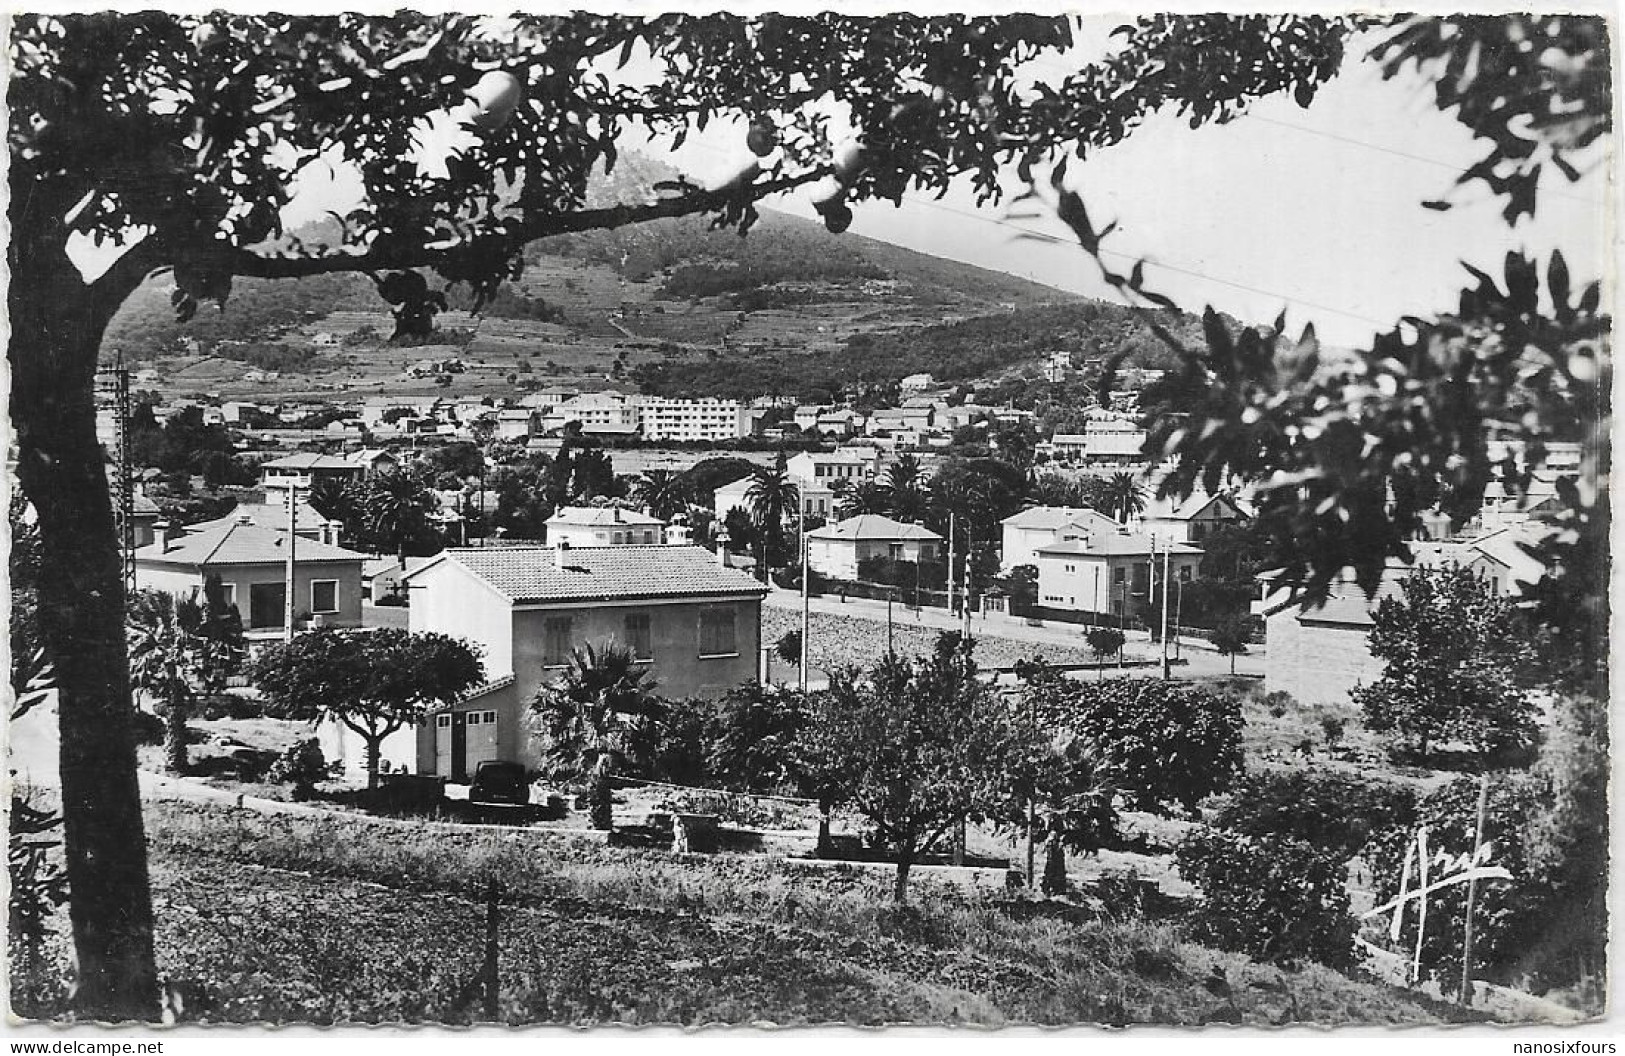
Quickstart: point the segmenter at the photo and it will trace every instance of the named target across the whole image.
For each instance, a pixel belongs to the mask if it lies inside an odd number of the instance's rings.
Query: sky
[[[1602,277],[1606,268],[1608,164],[1601,151],[1581,164],[1592,168],[1578,184],[1547,171],[1535,217],[1509,229],[1482,183],[1455,189],[1455,176],[1488,150],[1434,105],[1428,84],[1412,73],[1384,82],[1379,69],[1350,48],[1352,57],[1306,110],[1286,97],[1265,99],[1236,121],[1194,129],[1172,114],[1151,119],[1121,143],[1069,163],[1068,187],[1082,196],[1097,227],[1114,218],[1120,227],[1105,245],[1114,269],[1124,271],[1145,257],[1147,284],[1192,310],[1209,304],[1244,321],[1267,323],[1284,310],[1293,333],[1312,320],[1323,341],[1357,348],[1407,314],[1426,315],[1451,310],[1468,278],[1463,260],[1497,275],[1506,252],[1519,248],[1543,258],[1560,245],[1577,281]],[[1118,299],[1063,225],[1040,203],[977,207],[967,184],[938,202],[927,195],[856,206],[851,232],[1107,299]],[[714,126],[666,159],[701,181],[727,168],[738,156],[741,129]],[[816,220],[809,201],[788,195],[763,204]],[[1422,208],[1422,201],[1447,197],[1456,205],[1447,213]],[[1102,36],[1116,21],[1098,21],[1092,33]]]
[[[1484,185],[1454,186],[1456,176],[1488,149],[1434,106],[1429,85],[1412,70],[1386,82],[1356,41],[1342,70],[1305,110],[1285,96],[1262,100],[1234,122],[1193,129],[1172,114],[1154,116],[1120,143],[1069,163],[1068,187],[1081,194],[1097,227],[1112,219],[1120,225],[1105,247],[1112,267],[1125,272],[1143,257],[1149,286],[1193,311],[1209,305],[1246,322],[1268,323],[1284,311],[1292,333],[1313,321],[1320,338],[1332,344],[1358,348],[1408,314],[1427,315],[1450,310],[1467,278],[1462,261],[1497,275],[1506,252],[1517,248],[1543,258],[1560,245],[1576,281],[1602,277],[1607,267],[1609,159],[1601,149],[1578,163],[1587,176],[1573,184],[1547,168],[1535,217],[1509,229]],[[939,201],[926,194],[856,206],[850,232],[1106,299],[1119,299],[1044,202],[977,206],[967,180]],[[745,154],[743,124],[717,121],[673,152],[633,131],[622,138],[623,149],[654,152],[701,184],[735,170]],[[1023,72],[1054,80],[1108,48],[1117,18],[1086,18],[1067,57],[1049,56]],[[317,215],[351,192],[319,175],[287,214],[296,225],[304,212]],[[764,199],[768,208],[818,219],[805,195]],[[1448,197],[1456,206],[1446,213],[1422,208],[1422,201]],[[619,74],[634,80],[650,73],[637,59]],[[1012,170],[1005,185],[1023,189]]]

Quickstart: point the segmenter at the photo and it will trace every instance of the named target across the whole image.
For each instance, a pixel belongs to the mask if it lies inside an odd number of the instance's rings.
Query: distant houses
[[[1002,536],[1001,567],[1006,570],[1023,565],[1037,565],[1039,548],[1087,538],[1092,534],[1116,532],[1119,527],[1117,522],[1093,509],[1049,506],[1036,506],[1007,517],[1001,522]]]
[[[545,521],[548,545],[562,544],[572,548],[663,544],[666,524],[663,520],[646,513],[614,506],[602,507],[577,507],[567,506],[559,509]]]

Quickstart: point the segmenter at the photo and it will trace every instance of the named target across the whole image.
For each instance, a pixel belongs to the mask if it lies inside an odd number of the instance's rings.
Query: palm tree
[[[687,505],[685,491],[680,474],[669,470],[652,469],[645,471],[633,485],[632,496],[639,504],[648,508],[652,515],[668,521]]]
[[[1120,472],[1115,474],[1106,481],[1105,497],[1110,513],[1126,524],[1131,516],[1145,510],[1145,497],[1143,485],[1132,473]]]
[[[314,482],[307,496],[307,503],[325,518],[342,522],[348,527],[356,511],[358,492],[352,482],[332,477],[322,477]]]
[[[543,759],[553,777],[563,780],[588,778],[591,822],[594,828],[607,830],[613,827],[612,777],[619,771],[645,763],[653,754],[666,705],[654,692],[656,685],[627,647],[612,642],[573,648],[564,672],[553,685],[541,688],[531,706],[541,738]]]
[[[759,547],[761,552],[760,575],[765,581],[767,572],[769,554],[781,545],[787,520],[800,506],[799,487],[788,474],[786,457],[781,450],[773,467],[759,467],[752,471],[751,482],[745,494],[745,498],[760,531]]]
[[[434,501],[424,484],[413,474],[399,469],[378,474],[373,480],[366,499],[366,511],[369,528],[379,539],[388,541],[392,544],[403,567],[407,542],[422,534],[427,525],[427,518]]]
[[[130,597],[127,613],[129,659],[132,685],[155,695],[166,707],[165,745],[167,766],[175,774],[187,770],[186,720],[197,694],[223,690],[226,678],[240,667],[245,654],[241,623],[235,609],[225,605],[217,577],[208,578],[202,599],[196,590],[184,597],[157,590],[141,590]]]
[[[889,513],[899,520],[910,523],[920,522],[926,511],[927,497],[923,482],[921,467],[917,457],[909,453],[903,453],[886,472],[883,485],[889,494]]]
[[[837,506],[840,516],[847,518],[864,514],[888,515],[892,509],[892,493],[886,485],[875,481],[865,480],[853,486],[841,489],[837,496]]]

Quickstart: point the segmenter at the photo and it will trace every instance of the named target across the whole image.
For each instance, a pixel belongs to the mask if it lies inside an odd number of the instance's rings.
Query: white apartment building
[[[718,399],[676,399],[660,397],[630,396],[611,390],[584,394],[562,401],[543,418],[542,425],[547,430],[559,430],[573,422],[579,422],[583,433],[599,435],[632,435],[636,432],[649,441],[720,441],[740,438],[751,435],[753,418],[748,408],[738,401]]]
[[[742,438],[751,435],[752,416],[748,408],[738,401],[718,399],[675,399],[655,397],[638,397],[643,439],[654,441],[712,441]]]

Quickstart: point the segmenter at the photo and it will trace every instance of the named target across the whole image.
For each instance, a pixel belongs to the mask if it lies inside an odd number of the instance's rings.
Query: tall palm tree
[[[773,467],[759,467],[752,471],[751,482],[745,494],[745,498],[760,531],[759,547],[761,552],[760,575],[765,580],[767,572],[769,554],[782,546],[786,523],[798,511],[800,499],[799,488],[788,472],[786,457],[781,450]]]
[[[396,549],[398,558],[404,568],[405,549],[409,541],[421,535],[426,528],[434,500],[424,483],[412,473],[401,470],[392,470],[380,474],[372,480],[366,500],[367,523],[371,532],[381,540],[387,541]]]
[[[607,830],[613,827],[612,779],[617,772],[645,763],[653,754],[666,705],[655,693],[656,683],[640,668],[630,648],[611,642],[574,648],[563,673],[555,683],[540,690],[531,705],[541,737],[543,759],[552,777],[564,779],[588,778],[592,827]]]
[[[167,767],[179,774],[187,769],[186,721],[197,695],[223,690],[226,678],[240,668],[245,655],[241,623],[234,608],[225,606],[217,578],[211,577],[201,598],[196,590],[184,597],[157,590],[140,590],[131,597],[127,608],[127,637],[132,685],[155,695],[166,706],[165,745]]]
[[[1145,494],[1143,486],[1133,473],[1121,472],[1115,474],[1107,480],[1105,490],[1108,507],[1113,515],[1126,524],[1130,517],[1145,510]]]
[[[641,505],[648,508],[652,515],[668,521],[686,506],[686,496],[681,475],[670,470],[652,469],[644,472],[633,485],[632,496]]]
[[[888,515],[892,510],[892,492],[884,483],[866,480],[838,491],[836,502],[838,511],[841,517],[850,517],[866,514]]]
[[[899,520],[910,523],[921,521],[926,511],[927,499],[921,467],[917,457],[910,453],[902,453],[887,471],[883,483],[889,495],[889,513]]]

